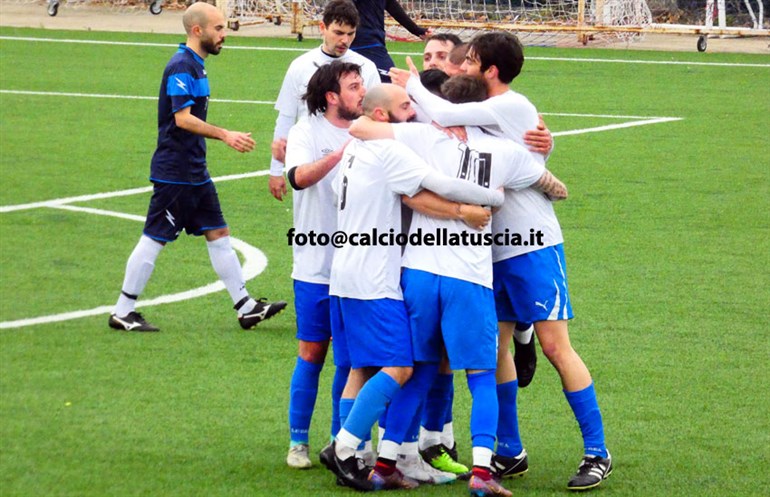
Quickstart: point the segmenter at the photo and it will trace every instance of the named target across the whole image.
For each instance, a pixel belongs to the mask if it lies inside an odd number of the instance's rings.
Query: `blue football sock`
[[[424,402],[421,402],[418,407],[417,414],[413,417],[412,422],[409,427],[404,438],[403,443],[418,443],[419,441],[420,430],[421,422],[421,415],[422,409]]]
[[[290,387],[289,420],[291,442],[295,444],[300,443],[308,444],[308,434],[318,391],[319,377],[324,364],[314,364],[297,357],[295,368],[292,377]]]
[[[445,402],[444,421],[444,425],[453,421],[453,415],[454,389],[454,384],[453,380],[455,375],[451,374],[452,381],[450,381],[448,393]]]
[[[467,382],[472,398],[471,418],[470,427],[473,447],[483,447],[494,451],[499,412],[496,386],[495,371],[491,370],[467,375]]]
[[[339,404],[339,419],[340,427],[344,426],[345,423],[351,411],[355,401],[355,399],[345,398],[341,398]]]
[[[603,457],[607,457],[608,453],[606,448],[603,429],[603,423],[593,383],[581,391],[571,392],[564,391],[564,394],[578,422],[582,435],[584,443],[584,450],[586,455],[595,455]]]
[[[422,425],[426,430],[431,431],[438,432],[442,431],[444,424],[451,419],[451,409],[453,389],[453,384],[454,374],[438,374],[435,378],[427,395],[424,405],[422,416]],[[449,411],[450,419],[446,420],[447,409]]]
[[[340,418],[339,405],[342,393],[344,389],[350,369],[349,367],[341,367],[336,367],[333,379],[331,392],[332,402],[331,435],[332,439],[336,436],[340,428]]]
[[[367,381],[359,393],[347,418],[343,425],[344,430],[364,441],[370,435],[372,427],[400,387],[396,381],[384,372],[380,371]]]
[[[518,379],[510,382],[497,385],[497,391],[499,406],[499,415],[497,433],[497,448],[496,453],[501,456],[508,457],[514,457],[519,455],[523,449],[519,431],[517,408]]]
[[[394,396],[388,410],[385,433],[383,439],[395,442],[397,444],[404,442],[406,436],[413,424],[421,403],[429,390],[438,371],[438,363],[419,363],[414,365],[412,377]]]
[[[389,410],[389,405],[388,405],[379,417],[378,422],[379,427],[384,430],[386,429]]]

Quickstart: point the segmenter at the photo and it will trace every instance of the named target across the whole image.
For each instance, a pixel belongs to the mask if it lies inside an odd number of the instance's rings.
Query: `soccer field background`
[[[250,332],[240,330],[226,292],[217,288],[203,240],[183,236],[161,253],[139,310],[164,331],[157,334],[118,333],[107,328],[107,317],[120,289],[126,260],[139,236],[149,197],[149,161],[155,145],[157,96],[162,72],[181,36],[0,28],[0,443],[0,496],[157,496],[349,495],[320,464],[304,472],[286,468],[288,389],[296,354],[293,307]],[[770,56],[527,47],[524,70],[513,86],[536,104],[556,138],[548,167],[568,185],[570,198],[556,207],[564,232],[574,318],[570,325],[572,341],[593,374],[616,472],[595,492],[602,495],[767,495],[770,490],[770,391],[768,387],[770,274]],[[292,301],[291,252],[285,232],[291,227],[291,199],[278,203],[268,193],[266,175],[275,114],[272,105],[289,62],[318,41],[230,38],[221,55],[206,60],[212,92],[208,121],[230,129],[254,132],[258,150],[242,156],[219,142],[209,141],[209,167],[250,279],[247,284],[253,296]],[[535,380],[519,394],[519,421],[531,469],[524,478],[504,483],[517,495],[561,495],[582,454],[582,442],[555,372],[541,354]],[[454,425],[462,462],[470,463],[469,398],[463,374],[457,373]],[[331,370],[326,369],[311,430],[311,449],[316,453],[328,440]],[[463,482],[443,487],[421,487],[410,494],[433,496],[466,495]],[[389,48],[402,68],[404,53],[419,53],[421,45],[392,43]]]

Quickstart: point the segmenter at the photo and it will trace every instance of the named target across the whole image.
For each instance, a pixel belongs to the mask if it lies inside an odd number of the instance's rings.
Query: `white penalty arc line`
[[[47,324],[99,315],[105,315],[111,313],[114,306],[101,306],[90,309],[17,320],[0,322],[0,329],[10,329],[42,324]],[[243,255],[244,261],[242,269],[244,280],[249,281],[263,272],[267,265],[267,259],[263,252],[241,240],[231,236],[232,247]],[[203,286],[182,292],[162,296],[152,299],[137,302],[136,307],[145,307],[178,302],[195,298],[218,292],[226,288],[220,280]],[[46,207],[113,217],[135,221],[144,222],[145,217],[100,209],[50,203]],[[134,193],[141,189],[133,189]]]
[[[114,306],[101,306],[95,308],[52,315],[10,321],[0,322],[0,329],[10,329],[42,324],[47,324],[100,315],[107,315],[113,311]],[[236,238],[231,237],[232,247],[244,256],[243,273],[245,281],[251,280],[262,272],[267,265],[267,258],[260,250]],[[226,287],[220,280],[216,282],[186,291],[137,302],[136,307],[145,307],[178,302],[196,298],[221,291]]]
[[[556,57],[545,57],[531,56],[526,60],[568,62],[577,62],[641,64],[656,65],[677,65],[723,67],[741,67],[770,68],[770,64],[747,63],[711,62],[687,61],[663,61],[630,59],[632,60],[616,59],[582,58]],[[82,44],[127,46],[175,48],[178,44],[169,43],[125,42],[103,40],[59,39],[32,37],[0,36],[0,40],[31,42],[67,43]],[[307,52],[308,48],[270,47],[265,47],[226,45],[226,49],[268,51]],[[406,55],[418,57],[422,55],[421,53],[399,52],[393,51],[391,55]]]

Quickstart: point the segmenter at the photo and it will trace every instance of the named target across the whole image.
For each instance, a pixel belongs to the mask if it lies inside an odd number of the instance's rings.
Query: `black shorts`
[[[162,183],[154,183],[154,189],[150,203],[143,233],[152,239],[163,242],[171,242],[177,239],[183,228],[190,235],[202,235],[204,231],[222,228],[227,226],[222,213],[216,189],[213,181],[200,185],[185,185]]]

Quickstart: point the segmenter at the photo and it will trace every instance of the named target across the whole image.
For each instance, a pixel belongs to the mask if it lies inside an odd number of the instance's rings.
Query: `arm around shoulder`
[[[555,201],[567,199],[568,193],[566,185],[562,182],[549,171],[547,169],[540,178],[532,187],[541,191],[547,195],[550,199]]]

